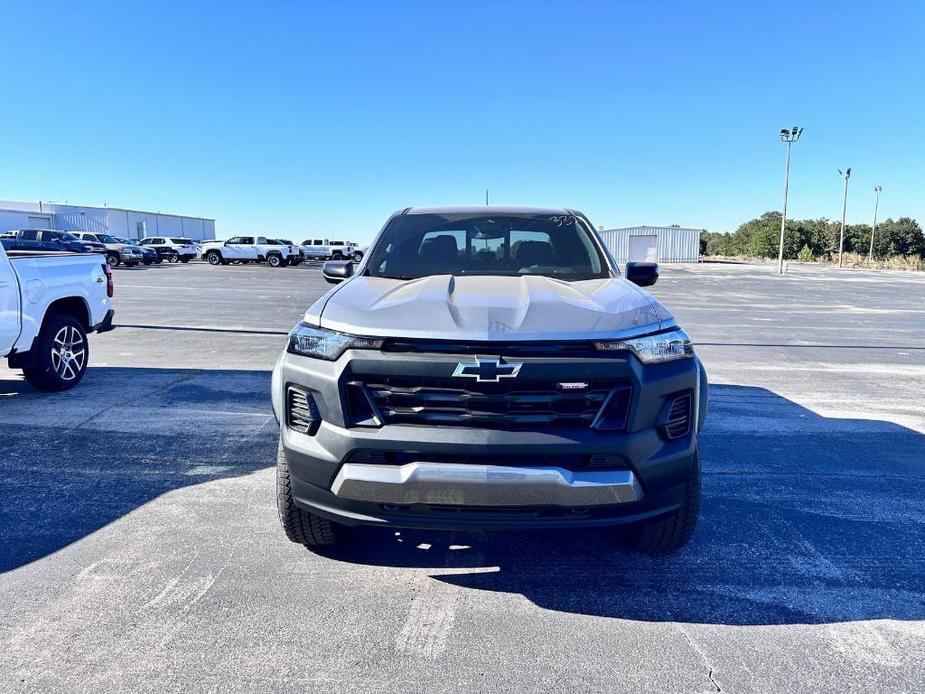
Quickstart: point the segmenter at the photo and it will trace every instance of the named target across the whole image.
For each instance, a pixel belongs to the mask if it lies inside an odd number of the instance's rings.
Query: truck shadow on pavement
[[[53,394],[37,392],[19,378],[0,381],[0,573],[28,564],[83,538],[164,493],[190,485],[249,474],[274,464],[278,430],[269,405],[270,372],[260,371],[91,367],[80,385],[69,391]]]
[[[545,609],[622,619],[742,625],[806,624],[875,619],[918,620],[925,616],[925,435],[892,423],[870,420],[825,418],[763,388],[711,385],[711,414],[701,439],[704,469],[704,496],[699,527],[689,546],[672,556],[652,558],[621,549],[613,530],[498,533],[447,533],[375,530],[331,556],[346,562],[432,569],[433,580],[461,588],[519,594]]]

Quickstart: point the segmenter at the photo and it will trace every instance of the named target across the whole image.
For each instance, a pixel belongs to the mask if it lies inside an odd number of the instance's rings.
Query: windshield
[[[103,234],[96,234],[97,238],[103,243],[116,244],[121,243],[114,237],[109,235]]]
[[[507,276],[540,275],[573,281],[611,276],[606,263],[588,228],[578,217],[568,214],[475,214],[471,213],[396,215],[372,249],[366,272],[371,276],[410,279],[434,275],[488,275]]]
[[[183,238],[171,238],[172,242],[179,245],[190,245],[193,243],[191,239]]]

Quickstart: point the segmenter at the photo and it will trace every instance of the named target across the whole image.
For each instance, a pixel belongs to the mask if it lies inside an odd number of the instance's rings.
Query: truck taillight
[[[106,264],[102,265],[107,281],[107,297],[112,298],[114,294],[114,286],[111,269],[110,265]]]

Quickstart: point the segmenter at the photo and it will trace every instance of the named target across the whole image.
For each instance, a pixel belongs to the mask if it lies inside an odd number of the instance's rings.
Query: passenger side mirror
[[[324,263],[322,270],[323,277],[328,283],[335,284],[339,283],[352,276],[354,271],[354,266],[352,262],[348,261],[329,261]]]
[[[625,275],[626,279],[642,287],[654,285],[659,278],[658,264],[653,262],[627,262]]]

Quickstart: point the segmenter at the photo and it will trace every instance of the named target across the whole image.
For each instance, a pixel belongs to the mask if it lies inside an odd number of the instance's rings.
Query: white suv
[[[181,237],[147,237],[139,241],[139,245],[154,248],[160,257],[174,263],[179,262],[185,263],[198,257],[199,253],[199,249],[196,244],[192,239]]]
[[[232,262],[250,263],[255,262],[265,262],[272,267],[284,267],[294,261],[297,265],[300,258],[298,247],[283,245],[261,236],[237,236],[224,241],[207,241],[203,243],[202,257],[211,265],[226,265]]]

